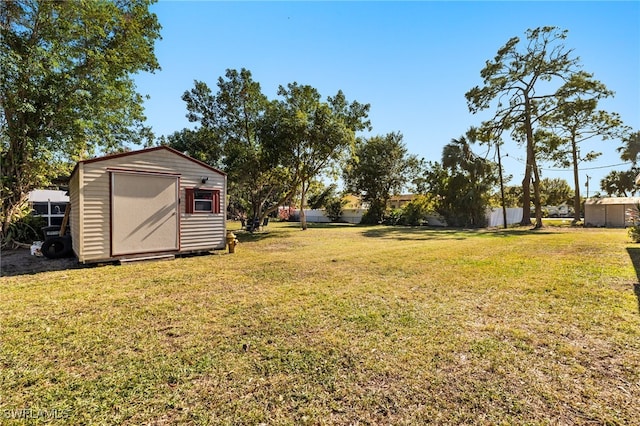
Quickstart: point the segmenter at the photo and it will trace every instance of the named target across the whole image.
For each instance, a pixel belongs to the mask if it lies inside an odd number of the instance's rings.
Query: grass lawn
[[[632,259],[640,266],[640,248],[629,243],[625,230],[559,228],[467,231],[408,228],[317,225],[302,233],[294,224],[273,224],[263,233],[238,235],[241,242],[233,255],[217,255],[0,278],[0,424],[241,424],[245,425],[352,424],[640,424],[640,288]]]

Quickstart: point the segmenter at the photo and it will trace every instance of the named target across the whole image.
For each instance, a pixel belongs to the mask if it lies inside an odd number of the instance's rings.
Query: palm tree
[[[448,187],[449,203],[457,218],[461,225],[477,227],[485,225],[485,212],[488,202],[488,196],[489,192],[497,182],[494,163],[475,154],[471,149],[471,145],[476,142],[476,129],[470,128],[465,135],[453,140],[443,148],[442,159],[442,166],[450,171],[450,178]]]

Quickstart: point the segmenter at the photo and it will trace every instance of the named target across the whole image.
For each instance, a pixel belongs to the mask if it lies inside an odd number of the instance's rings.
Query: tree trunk
[[[572,137],[572,148],[573,164],[574,186],[574,217],[573,222],[574,224],[580,221],[580,188],[579,183],[578,164],[577,145],[575,141],[575,137]]]
[[[527,150],[527,158],[526,162],[525,175],[522,182],[523,196],[523,215],[521,220],[520,225],[523,226],[531,225],[531,211],[530,206],[531,200],[530,196],[531,174],[531,167],[529,154],[529,150]]]
[[[253,232],[259,229],[260,224],[259,219],[260,215],[261,205],[260,197],[252,194],[251,198],[252,212],[251,217],[248,228],[249,232]]]
[[[543,227],[542,220],[542,211],[540,197],[540,180],[539,171],[537,167],[537,163],[534,155],[533,162],[533,170],[534,178],[533,182],[534,190],[534,196],[535,214],[536,222],[533,229],[539,229]]]
[[[504,191],[504,187],[502,167],[500,151],[500,143],[499,139],[496,143],[497,155],[498,159],[499,175],[500,186],[501,200],[501,204],[503,216],[503,225],[504,229],[508,229],[507,221],[507,217],[506,208],[504,200],[505,196]]]
[[[2,222],[0,232],[3,240],[6,237],[10,227],[13,222],[21,217],[21,212],[28,198],[29,186],[30,182],[23,178],[26,173],[22,168],[26,168],[26,155],[20,145],[9,137],[9,148],[5,151],[0,159],[0,168],[3,172],[3,176],[0,182],[8,191],[3,191],[3,196],[0,215]]]
[[[300,217],[301,229],[303,230],[307,230],[307,225],[306,216],[304,210],[305,205],[306,201],[306,193],[308,189],[309,185],[307,185],[303,180],[301,187],[301,192],[300,213]]]
[[[531,118],[531,109],[530,100],[525,92],[524,97],[524,102],[525,114],[524,123],[527,151],[527,157],[525,175],[523,182],[523,198],[524,200],[522,225],[531,225],[530,198],[530,185],[532,181],[531,176],[533,171],[534,178],[533,180],[534,190],[534,200],[536,216],[536,221],[535,228],[541,227],[541,212],[539,188],[539,175],[535,158],[534,139]]]
[[[542,213],[540,193],[540,177],[535,156],[535,150],[533,136],[531,128],[528,128],[528,137],[530,132],[531,139],[531,143],[528,143],[528,153],[527,157],[530,158],[530,169],[533,175],[532,181],[534,190],[534,196],[535,220],[534,229],[538,229],[542,227]]]

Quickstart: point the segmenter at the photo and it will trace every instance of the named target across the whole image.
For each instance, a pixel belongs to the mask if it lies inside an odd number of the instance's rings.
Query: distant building
[[[28,202],[34,216],[40,216],[46,220],[46,226],[52,226],[61,225],[64,215],[66,207],[69,202],[69,197],[66,191],[56,190],[50,190],[38,189],[30,192],[28,198]]]
[[[636,207],[640,201],[640,197],[609,197],[597,198],[590,198],[585,201],[585,213],[584,222],[585,226],[600,227],[623,227],[633,225],[633,217],[632,212],[636,211]]]
[[[364,203],[362,201],[358,196],[352,195],[345,195],[342,200],[346,202],[343,208],[346,209],[365,209],[369,207]]]
[[[388,202],[387,206],[392,209],[400,209],[415,199],[418,196],[414,194],[403,194],[397,195],[391,197]]]

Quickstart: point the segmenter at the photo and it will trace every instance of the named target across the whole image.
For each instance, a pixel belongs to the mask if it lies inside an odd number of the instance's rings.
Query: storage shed
[[[81,263],[89,263],[157,257],[224,249],[226,230],[226,173],[168,147],[163,146],[80,161],[73,170],[69,184],[69,191],[71,207],[70,225],[73,250]]]
[[[600,227],[622,227],[633,225],[629,212],[635,210],[637,204],[640,203],[640,197],[609,197],[607,198],[590,198],[585,201],[585,215],[584,220],[585,226]]]

